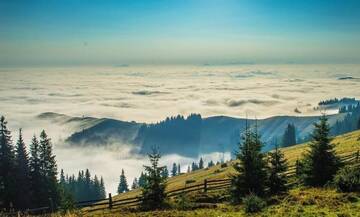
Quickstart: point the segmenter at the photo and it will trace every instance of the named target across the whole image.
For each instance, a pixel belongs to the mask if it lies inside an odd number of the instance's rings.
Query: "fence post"
[[[204,192],[206,193],[208,189],[207,188],[207,183],[208,185],[207,180],[206,178],[204,181]]]
[[[109,195],[109,209],[112,209],[112,197],[110,192]]]

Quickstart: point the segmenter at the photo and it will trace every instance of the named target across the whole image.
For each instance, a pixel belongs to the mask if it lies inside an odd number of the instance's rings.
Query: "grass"
[[[331,216],[338,217],[360,217],[360,193],[340,193],[333,189],[319,188],[300,188],[291,189],[286,195],[272,197],[267,202],[268,206],[260,213],[248,214],[244,212],[243,205],[239,205],[235,206],[227,203],[209,204],[207,208],[205,203],[202,208],[183,210],[172,209],[159,211],[145,212],[134,211],[132,212],[124,210],[106,210],[94,213],[71,213],[63,215],[58,214],[52,215],[52,217],[63,216],[69,217],[86,216],[90,216],[99,217],[103,216],[108,217],[122,216],[127,217],[150,217],[154,216],[163,217],[191,217],[196,216],[219,217],[241,217],[239,216],[268,217],[272,216],[277,217],[287,216],[290,217],[298,217],[302,216],[309,217]]]

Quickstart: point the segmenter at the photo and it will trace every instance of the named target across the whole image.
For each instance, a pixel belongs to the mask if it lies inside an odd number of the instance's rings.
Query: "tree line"
[[[22,211],[33,208],[48,207],[57,208],[73,206],[73,201],[76,200],[93,198],[104,198],[105,193],[104,182],[102,178],[100,180],[95,176],[92,180],[88,170],[80,172],[76,180],[74,175],[70,176],[64,176],[63,170],[60,175],[60,180],[58,180],[57,164],[52,147],[52,143],[45,130],[42,130],[39,136],[34,135],[31,140],[29,151],[26,148],[21,129],[19,129],[17,141],[14,145],[12,139],[11,132],[7,127],[7,122],[3,116],[0,119],[0,210],[18,210]]]
[[[98,178],[96,174],[92,179],[89,169],[86,169],[85,172],[83,170],[79,171],[76,178],[74,174],[65,176],[63,170],[61,170],[59,183],[62,188],[71,195],[72,198],[76,201],[98,200],[107,198],[106,197],[105,185],[104,182],[103,177]]]

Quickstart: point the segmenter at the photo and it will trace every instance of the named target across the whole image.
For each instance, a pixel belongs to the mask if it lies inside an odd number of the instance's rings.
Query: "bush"
[[[254,194],[251,194],[243,198],[243,202],[246,214],[247,213],[251,213],[260,212],[266,205],[265,201],[259,197]]]
[[[342,191],[343,192],[349,192],[360,191],[360,169],[355,167],[349,166],[345,166],[345,167],[339,170],[334,179],[334,182],[338,190]]]

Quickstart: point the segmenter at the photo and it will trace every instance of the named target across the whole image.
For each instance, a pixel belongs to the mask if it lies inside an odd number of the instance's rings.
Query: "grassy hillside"
[[[184,174],[169,178],[167,184],[167,190],[172,190],[184,187],[187,180],[193,180],[196,182],[191,184],[203,183],[205,179],[216,179],[229,177],[234,171],[231,165],[233,163],[229,162],[227,167],[223,168],[219,165],[189,173]],[[334,139],[332,142],[335,146],[336,152],[340,155],[348,154],[356,151],[360,149],[360,130],[353,132],[336,137]],[[303,144],[285,148],[281,148],[284,154],[290,165],[294,165],[297,159],[300,159],[302,155],[307,149],[307,144]],[[135,196],[140,194],[140,190],[135,190],[119,195],[115,195],[114,200],[122,198],[126,198]]]

